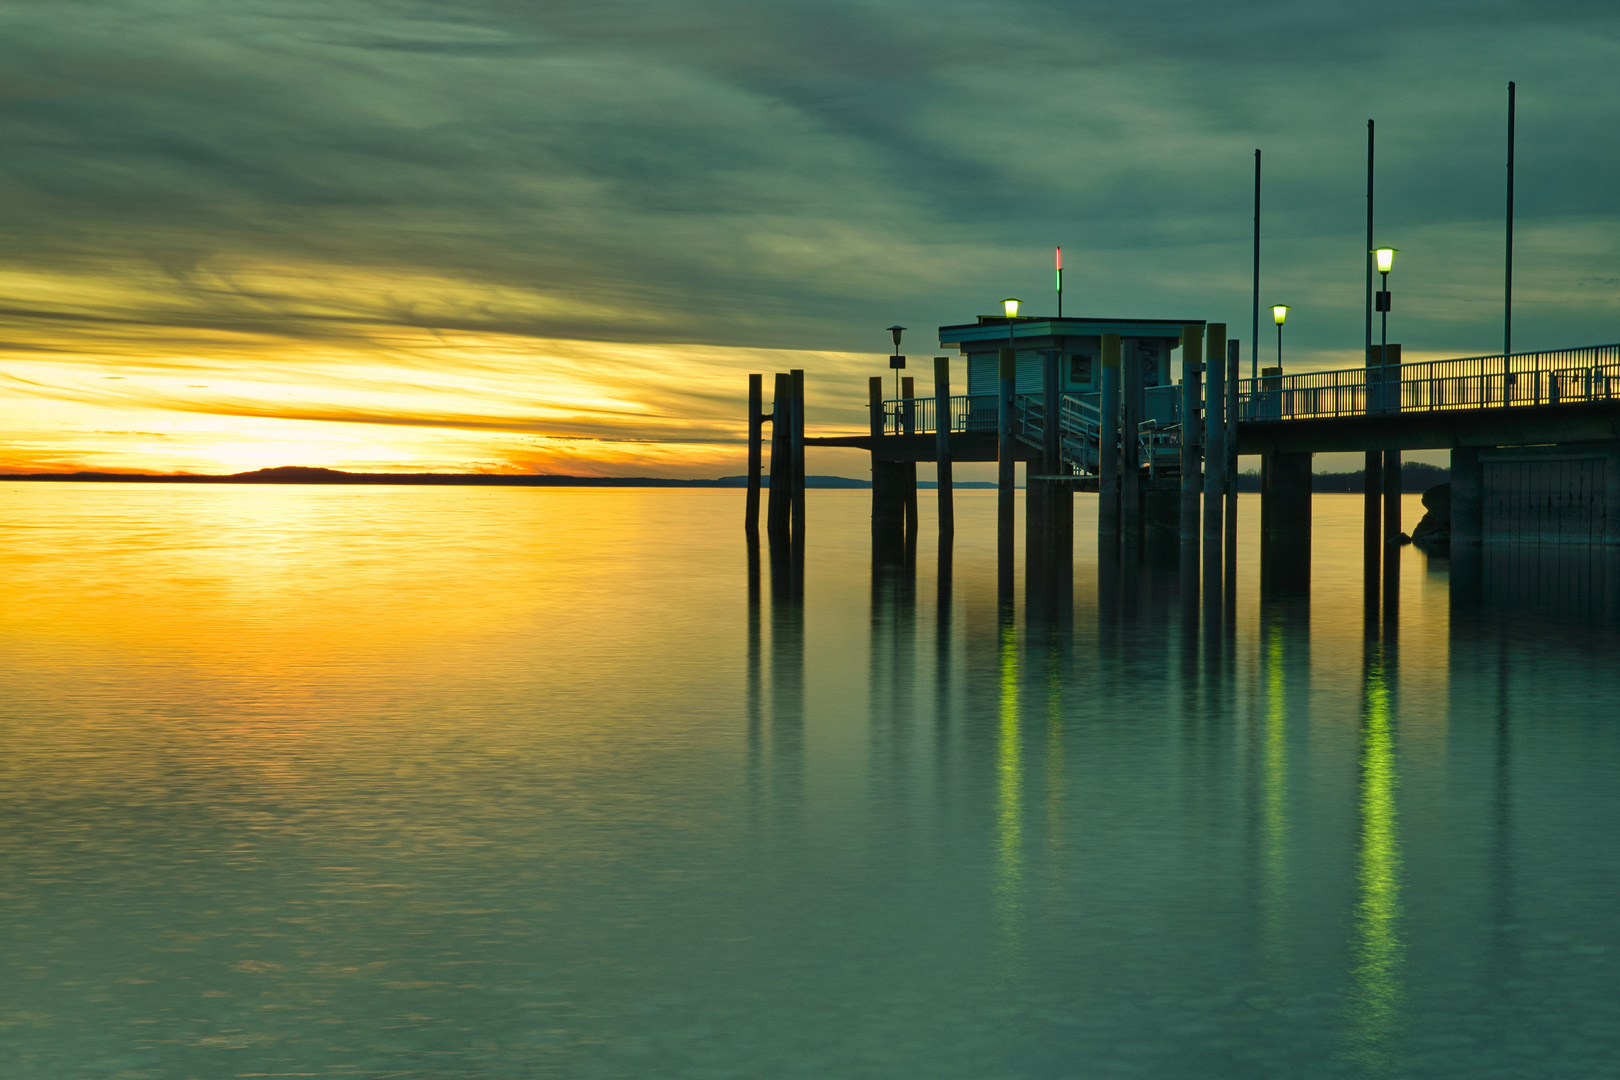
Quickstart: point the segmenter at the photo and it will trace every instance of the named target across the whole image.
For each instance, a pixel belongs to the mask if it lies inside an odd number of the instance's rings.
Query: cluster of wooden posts
[[[745,529],[750,540],[757,540],[763,457],[763,427],[768,421],[772,426],[771,454],[766,517],[768,539],[773,547],[802,547],[806,523],[805,500],[806,479],[804,445],[805,418],[804,375],[802,368],[774,375],[774,399],[771,414],[763,411],[763,374],[749,374],[749,458]]]

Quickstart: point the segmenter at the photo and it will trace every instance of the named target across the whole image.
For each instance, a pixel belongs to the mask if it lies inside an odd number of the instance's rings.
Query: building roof
[[[1184,325],[1205,326],[1206,319],[1110,319],[1067,317],[1018,317],[1010,320],[1004,316],[980,316],[976,323],[939,327],[940,346],[963,346],[981,342],[991,347],[1007,342],[1009,321],[1014,339],[1026,339],[1098,335],[1105,333],[1118,333],[1123,337],[1180,339]]]

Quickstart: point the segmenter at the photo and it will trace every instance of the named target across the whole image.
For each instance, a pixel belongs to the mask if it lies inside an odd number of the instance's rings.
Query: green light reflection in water
[[[1289,829],[1288,806],[1287,713],[1285,673],[1285,638],[1282,626],[1274,625],[1268,628],[1265,653],[1267,702],[1262,754],[1263,835],[1262,856],[1263,878],[1263,948],[1268,960],[1280,960],[1283,949],[1284,909],[1288,884],[1287,847]]]
[[[997,827],[993,890],[996,930],[1007,961],[1013,962],[1021,950],[1023,890],[1021,733],[1019,721],[1019,659],[1016,627],[1008,620],[1001,626],[999,656],[999,721],[997,751]]]
[[[1355,1056],[1370,1076],[1391,1076],[1397,1071],[1396,1039],[1400,1031],[1405,1000],[1404,945],[1400,935],[1401,903],[1401,865],[1396,800],[1398,776],[1389,683],[1382,651],[1374,651],[1369,658],[1365,689],[1365,712],[1360,752],[1360,839],[1354,924],[1351,1011],[1351,1030]]]

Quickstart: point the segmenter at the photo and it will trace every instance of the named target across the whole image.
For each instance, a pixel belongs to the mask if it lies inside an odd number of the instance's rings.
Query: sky
[[[720,476],[743,471],[747,373],[805,368],[813,431],[862,431],[866,375],[887,373],[888,325],[905,324],[909,355],[939,353],[932,329],[992,312],[1011,294],[1037,315],[1052,310],[1051,247],[1064,246],[1066,314],[1225,321],[1248,339],[1254,149],[1264,150],[1262,302],[1291,305],[1283,346],[1288,371],[1359,365],[1363,339],[1366,120],[1378,121],[1378,244],[1399,247],[1390,334],[1413,360],[1501,350],[1506,82],[1519,85],[1514,347],[1519,350],[1620,342],[1620,8],[1610,0],[1326,3],[1072,2],[648,3],[643,0],[8,0],[0,5],[0,471],[218,472],[291,464],[366,470]],[[861,455],[812,450],[811,471],[863,475]],[[1262,359],[1277,347],[1263,324]]]

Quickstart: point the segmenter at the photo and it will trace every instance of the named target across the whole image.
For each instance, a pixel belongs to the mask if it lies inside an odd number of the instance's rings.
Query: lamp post
[[[1286,305],[1275,305],[1271,308],[1277,330],[1277,368],[1280,376],[1282,368],[1282,330],[1290,307]]]
[[[1394,258],[1399,249],[1387,248],[1380,248],[1373,251],[1377,269],[1381,276],[1382,284],[1381,290],[1376,294],[1375,310],[1381,313],[1380,382],[1382,389],[1381,397],[1388,397],[1388,381],[1387,324],[1388,314],[1391,308],[1391,295],[1387,286],[1388,276],[1392,268]],[[1388,401],[1380,403],[1387,408]]]
[[[1004,314],[1008,321],[1008,344],[1010,348],[1016,348],[1014,339],[1013,322],[1018,316],[1019,308],[1022,302],[1017,298],[1010,297],[1003,300]]]
[[[905,367],[905,357],[899,354],[900,343],[902,335],[906,328],[897,324],[888,328],[893,340],[893,353],[890,358],[890,367],[896,372],[896,394],[897,402],[901,395],[900,371]]]

